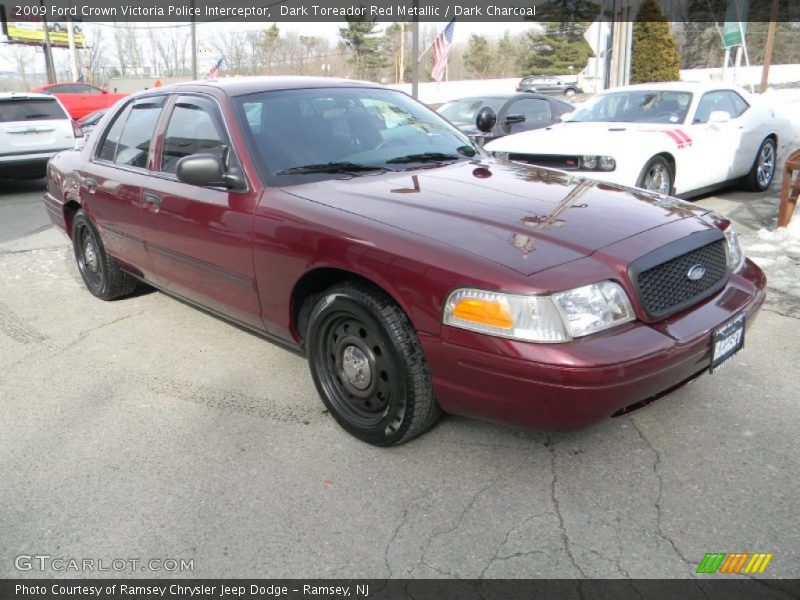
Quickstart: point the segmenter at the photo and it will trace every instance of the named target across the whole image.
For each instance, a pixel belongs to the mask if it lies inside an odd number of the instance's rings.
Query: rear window
[[[67,116],[59,104],[53,99],[40,99],[4,99],[0,100],[0,122],[34,121],[41,120],[66,119]]]

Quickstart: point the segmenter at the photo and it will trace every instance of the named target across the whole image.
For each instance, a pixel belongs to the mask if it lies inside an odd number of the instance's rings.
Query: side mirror
[[[476,117],[476,125],[479,130],[484,133],[491,133],[496,125],[497,121],[497,116],[494,110],[490,107],[486,106],[479,110]]]
[[[727,111],[723,111],[712,111],[709,116],[708,123],[726,123],[730,121],[732,117]]]
[[[108,94],[109,92],[106,88],[102,88],[104,89],[101,89],[101,93],[104,94]]]
[[[511,114],[507,116],[505,121],[507,125],[520,123],[524,123],[526,121],[526,117],[521,114]]]
[[[182,182],[202,187],[208,186],[217,187],[223,187],[234,190],[242,190],[246,188],[244,177],[238,169],[233,169],[226,173],[222,158],[213,153],[197,153],[179,159],[176,165],[176,177]]]

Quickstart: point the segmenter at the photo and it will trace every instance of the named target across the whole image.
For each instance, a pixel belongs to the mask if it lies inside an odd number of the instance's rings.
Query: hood
[[[529,154],[540,152],[536,149],[546,148],[546,154],[577,154],[600,155],[615,154],[609,149],[618,148],[621,143],[625,147],[634,147],[638,144],[645,143],[645,138],[650,138],[660,143],[665,142],[679,146],[691,141],[682,125],[600,122],[566,122],[552,125],[548,127],[507,136],[485,145],[487,151]]]
[[[692,205],[678,200],[571,176],[561,172],[500,161],[484,160],[458,163],[448,166],[303,184],[284,188],[287,193],[336,209],[349,212],[393,228],[428,238],[526,275],[585,257],[602,248],[650,229],[697,214]]]

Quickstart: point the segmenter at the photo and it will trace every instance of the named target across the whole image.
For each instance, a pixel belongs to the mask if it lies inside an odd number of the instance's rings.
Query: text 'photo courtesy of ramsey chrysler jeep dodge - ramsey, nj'
[[[79,269],[90,293],[106,301],[124,296],[141,281],[307,355],[311,374],[323,402],[344,429],[370,444],[390,445],[407,441],[431,428],[443,411],[550,431],[569,431],[633,411],[696,376],[714,370],[743,347],[745,333],[765,299],[765,276],[741,251],[730,221],[667,195],[577,177],[556,170],[493,159],[441,116],[407,95],[375,84],[330,79],[275,77],[181,84],[131,95],[110,109],[82,149],[61,152],[49,162],[45,203],[51,219],[70,236]]]

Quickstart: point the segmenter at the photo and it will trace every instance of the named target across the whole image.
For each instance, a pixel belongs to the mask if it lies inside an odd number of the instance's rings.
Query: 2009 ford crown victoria
[[[447,121],[406,95],[369,83],[307,78],[259,78],[185,84],[129,96],[108,113],[83,150],[60,153],[50,162],[45,202],[52,221],[70,235],[79,269],[90,292],[105,301],[126,295],[140,280],[307,354],[313,380],[327,408],[346,430],[366,442],[384,446],[406,441],[432,427],[442,411],[550,430],[570,430],[626,413],[732,357],[743,345],[745,330],[764,301],[765,276],[743,256],[730,222],[671,197],[568,176],[561,172],[490,159]]]

